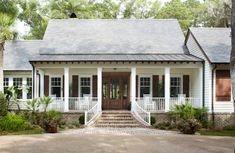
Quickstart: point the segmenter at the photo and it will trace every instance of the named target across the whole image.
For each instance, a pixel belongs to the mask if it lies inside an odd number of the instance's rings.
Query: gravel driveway
[[[10,136],[0,136],[0,153],[179,153],[234,153],[235,145],[235,138],[225,137],[217,137],[182,135],[175,132],[171,132],[163,131],[152,129],[116,129],[88,128],[86,129],[82,129],[65,131],[61,133],[55,134],[32,135]]]

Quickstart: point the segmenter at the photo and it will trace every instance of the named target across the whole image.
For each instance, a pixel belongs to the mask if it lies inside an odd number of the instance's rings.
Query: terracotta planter
[[[48,133],[57,133],[58,132],[57,125],[58,124],[53,124],[55,125],[51,125],[47,126],[46,131]]]

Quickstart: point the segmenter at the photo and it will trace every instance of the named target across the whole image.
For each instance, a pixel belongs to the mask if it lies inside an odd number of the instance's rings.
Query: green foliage
[[[231,131],[229,130],[227,131],[228,130],[221,131],[217,131],[211,130],[207,131],[209,130],[203,131],[205,130],[201,131],[200,132],[201,135],[216,136],[228,136],[235,137],[235,131]]]
[[[85,125],[85,115],[83,113],[79,118],[79,123],[83,125],[84,123]]]
[[[192,118],[190,119],[181,119],[177,124],[177,128],[184,134],[195,134],[196,130],[197,131],[201,128],[201,124],[200,123],[197,119]]]
[[[153,116],[151,116],[150,121],[151,121],[151,125],[154,125],[156,122],[156,118]]]
[[[1,92],[0,93],[0,116],[6,116],[8,111],[7,102],[5,95]]]
[[[0,12],[4,13],[10,16],[15,17],[17,16],[18,12],[17,4],[15,0],[0,0]]]
[[[44,110],[44,112],[46,112],[48,107],[51,102],[52,104],[52,98],[48,96],[49,97],[44,96],[42,97],[40,97],[39,101],[42,106],[43,104]]]
[[[31,124],[20,115],[16,115],[11,113],[8,113],[7,115],[1,118],[0,119],[0,131],[16,131],[32,129],[33,128]]]
[[[20,88],[16,86],[10,86],[12,87],[8,87],[8,88],[5,92],[4,90],[8,104],[8,108],[10,104],[10,101],[12,102],[11,104],[16,104],[18,108],[18,111],[20,111],[19,100],[19,95],[22,94],[22,88]]]
[[[53,110],[49,110],[51,111],[45,112],[40,113],[40,126],[45,129],[46,132],[52,133],[56,133],[57,131],[57,127],[60,123],[62,119],[62,114],[60,112]]]
[[[170,112],[169,113],[170,116],[174,118],[180,118],[185,120],[188,119],[194,118],[202,121],[203,117],[207,111],[207,109],[205,108],[193,108],[193,107],[190,103],[186,103],[184,104],[176,105],[174,106],[172,111]]]
[[[235,131],[235,124],[230,125],[224,126],[224,128],[222,129],[230,131]]]

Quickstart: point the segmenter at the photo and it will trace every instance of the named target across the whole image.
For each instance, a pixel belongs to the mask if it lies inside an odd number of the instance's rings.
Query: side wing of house
[[[207,42],[202,45],[202,40],[199,41],[199,35],[196,36],[190,29],[187,34],[186,40],[185,43],[188,49],[190,54],[201,58],[205,60],[204,67],[204,92],[205,108],[206,106],[211,113],[213,109],[213,111],[216,112],[221,112],[219,113],[228,112],[232,112],[234,111],[233,106],[231,90],[231,81],[230,76],[229,61],[225,63],[223,62],[219,63],[218,61],[221,59],[227,59],[225,55],[225,57],[219,57],[213,58],[212,53],[216,54],[218,56],[223,56],[222,52],[220,47],[218,50],[219,43],[218,46],[213,46],[217,43],[215,41],[211,42],[210,43],[211,40]],[[205,52],[205,44],[208,44],[211,48],[211,46],[215,48],[214,50]],[[202,33],[200,30],[200,37],[202,37]],[[209,37],[203,39],[207,39],[211,36],[207,36]]]
[[[202,59],[204,59],[204,92],[204,106],[208,108],[209,111],[211,111],[212,97],[212,72],[212,67],[209,62],[208,58],[204,55],[201,49],[196,41],[195,37],[189,31],[186,43],[188,49],[190,53],[191,54],[198,57]]]

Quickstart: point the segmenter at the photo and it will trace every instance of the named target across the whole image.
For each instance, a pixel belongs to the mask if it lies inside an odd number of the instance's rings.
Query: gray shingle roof
[[[30,63],[29,64],[29,59],[33,57],[38,54],[39,54],[39,47],[42,42],[43,41],[7,41],[5,44],[5,48],[3,56],[4,57],[3,62],[3,69],[6,70],[32,70],[32,67]]]
[[[230,34],[231,30],[230,28],[190,28],[190,30],[202,48],[209,59],[212,63],[230,63],[231,43],[231,38]]]
[[[70,19],[66,20],[51,20],[49,23],[43,40],[39,41],[20,41],[6,42],[4,54],[4,62],[3,66],[4,70],[30,70],[33,68],[28,61],[200,61],[202,60],[193,56],[184,54],[184,37],[177,20],[172,19],[166,20],[105,20],[87,20]]]
[[[52,19],[49,23],[45,33],[44,40],[48,42],[44,44],[40,50],[41,53],[54,54],[62,54],[66,53],[75,54],[83,53],[90,54],[88,53],[117,54],[143,54],[149,54],[147,53],[156,54],[175,54],[184,53],[183,45],[184,37],[179,25],[178,21],[174,19],[166,19],[162,20],[148,19],[141,20],[137,19],[90,19],[86,20],[80,19]]]
[[[45,55],[41,55],[34,57],[35,58],[30,60],[33,61],[164,61],[178,61],[193,62],[202,61],[202,60],[196,57],[191,55],[181,54],[99,54],[93,55],[89,54],[87,55],[83,54],[79,55],[78,54],[74,55],[55,55],[49,54],[51,55],[47,55],[43,54]]]

